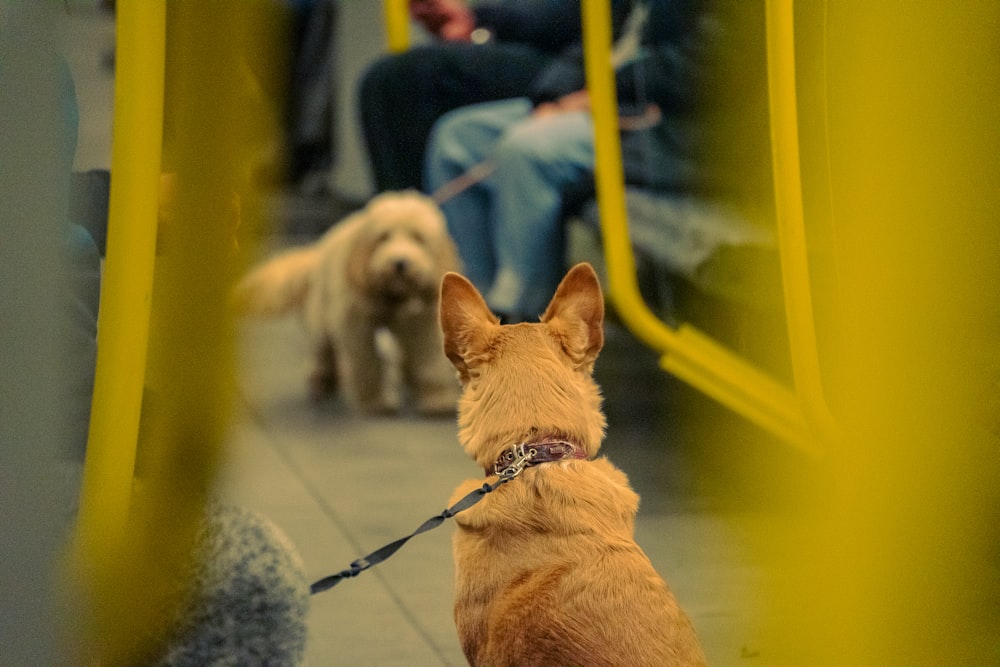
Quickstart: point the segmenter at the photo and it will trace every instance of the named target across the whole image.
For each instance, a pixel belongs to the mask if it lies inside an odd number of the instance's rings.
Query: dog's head
[[[463,276],[449,272],[442,280],[440,314],[445,353],[458,370],[465,391],[459,403],[460,442],[482,467],[490,467],[503,450],[532,437],[557,436],[582,445],[590,457],[596,454],[603,437],[606,421],[601,409],[601,394],[592,377],[593,365],[603,345],[604,300],[597,277],[590,264],[578,264],[566,274],[539,323],[501,325],[475,287]]]
[[[360,213],[363,219],[353,244],[348,262],[348,278],[355,288],[374,297],[391,301],[408,299],[416,296],[432,302],[437,296],[438,286],[444,273],[459,267],[456,249],[447,231],[444,216],[433,200],[414,191],[385,193],[373,198]]]

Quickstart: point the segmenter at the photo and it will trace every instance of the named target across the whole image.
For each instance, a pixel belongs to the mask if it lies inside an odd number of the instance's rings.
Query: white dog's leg
[[[382,363],[382,387],[383,395],[387,404],[399,408],[402,404],[404,399],[402,391],[403,382],[402,373],[402,350],[395,336],[388,329],[380,328],[375,332],[375,344],[378,356]]]
[[[338,385],[338,374],[336,356],[332,343],[325,338],[321,341],[316,343],[315,364],[312,373],[309,378],[309,396],[315,400],[322,400],[335,393]]]
[[[365,322],[357,321],[344,332],[342,338],[338,340],[337,359],[341,384],[348,400],[363,411],[372,414],[389,414],[397,412],[399,408],[398,402],[388,400],[384,391],[384,361],[380,355],[375,342],[375,330]]]
[[[442,339],[437,319],[428,317],[410,321],[397,338],[401,348],[404,380],[410,390],[414,407],[419,413],[430,416],[455,415],[460,388],[455,370],[444,354]]]

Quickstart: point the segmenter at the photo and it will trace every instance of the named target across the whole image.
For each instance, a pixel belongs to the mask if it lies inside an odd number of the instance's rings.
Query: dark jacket
[[[527,44],[546,53],[556,55],[575,47],[578,52],[581,39],[581,4],[579,0],[503,0],[491,2],[479,2],[473,9],[479,27],[489,29],[497,40]],[[619,29],[632,4],[632,0],[612,0],[613,26]]]
[[[707,17],[707,0],[644,0],[649,12],[641,32],[642,50],[638,57],[618,69],[616,73],[616,86],[619,105],[629,110],[649,102],[656,103],[667,114],[690,111],[697,104],[698,76],[710,26]],[[576,44],[544,71],[534,82],[530,96],[535,104],[553,100],[586,87],[582,46]],[[620,36],[627,14],[637,2],[613,2],[613,34],[616,39]]]

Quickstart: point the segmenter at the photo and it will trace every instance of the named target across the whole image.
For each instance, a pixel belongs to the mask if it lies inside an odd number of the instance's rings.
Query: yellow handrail
[[[76,538],[81,557],[92,563],[108,562],[121,547],[129,510],[147,352],[157,227],[157,210],[162,134],[165,41],[165,1],[123,2],[117,8],[115,120],[106,261],[103,276],[98,329],[98,353],[90,425]]]
[[[794,393],[733,353],[687,324],[674,330],[662,322],[650,310],[639,292],[626,214],[623,171],[617,120],[617,103],[611,59],[610,7],[603,0],[584,0],[582,4],[587,85],[590,92],[594,124],[596,163],[595,178],[609,282],[609,296],[627,326],[650,347],[664,353],[661,363],[664,368],[734,410],[810,454],[819,454],[821,449]]]
[[[828,411],[819,363],[804,220],[797,105],[793,4],[791,0],[766,0],[766,35],[771,144],[779,252],[782,270],[784,301],[795,390],[814,427],[820,429],[829,437],[837,430],[834,420]]]
[[[387,45],[390,51],[396,53],[404,51],[410,46],[408,0],[383,0],[383,11],[386,30]]]

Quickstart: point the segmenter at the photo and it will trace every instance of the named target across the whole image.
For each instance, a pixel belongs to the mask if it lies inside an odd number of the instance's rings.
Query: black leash
[[[366,556],[352,562],[349,568],[323,578],[311,584],[309,592],[313,595],[328,590],[343,580],[355,577],[369,568],[382,562],[391,556],[413,537],[437,527],[453,516],[473,506],[489,493],[505,483],[515,478],[529,463],[534,454],[534,450],[525,451],[523,444],[520,450],[513,449],[514,455],[512,462],[497,472],[499,479],[495,484],[487,483],[471,492],[443,512],[427,520],[411,534],[388,544]]]

